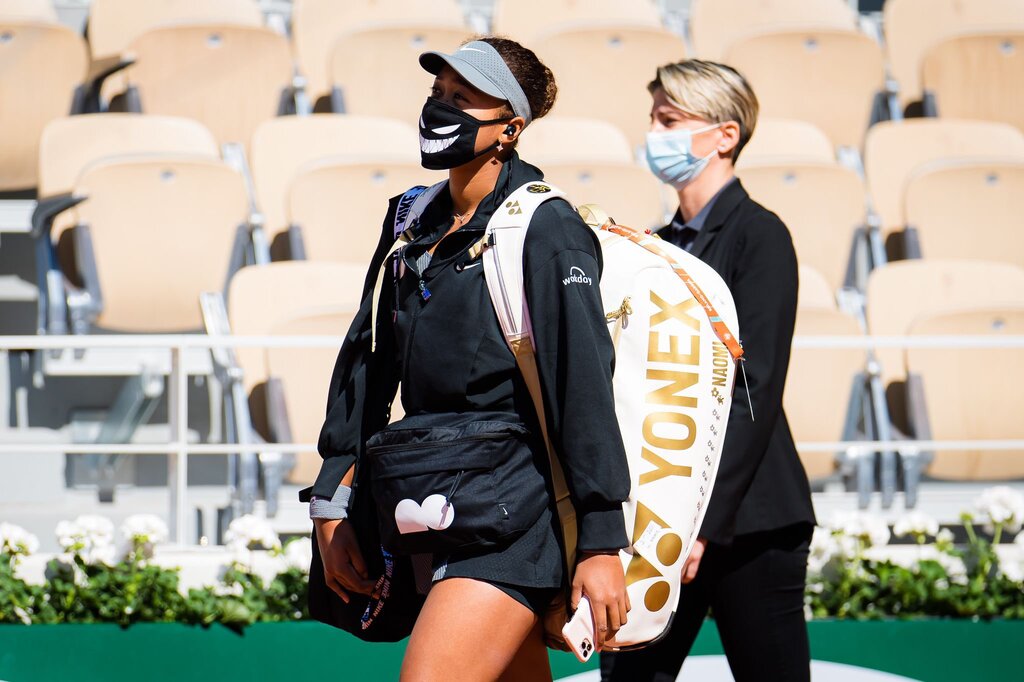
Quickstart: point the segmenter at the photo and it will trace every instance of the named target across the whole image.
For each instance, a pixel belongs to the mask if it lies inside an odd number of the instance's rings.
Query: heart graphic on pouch
[[[403,499],[395,506],[395,519],[398,530],[402,534],[422,532],[429,529],[438,530],[444,530],[451,526],[455,515],[455,509],[453,504],[447,502],[445,496],[440,494],[435,494],[427,497],[421,504],[412,499]]]

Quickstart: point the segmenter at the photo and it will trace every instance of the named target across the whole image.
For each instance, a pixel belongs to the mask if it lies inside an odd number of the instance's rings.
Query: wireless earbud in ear
[[[505,136],[506,135],[514,135],[516,132],[516,126],[510,124],[508,125],[507,125],[504,131]]]

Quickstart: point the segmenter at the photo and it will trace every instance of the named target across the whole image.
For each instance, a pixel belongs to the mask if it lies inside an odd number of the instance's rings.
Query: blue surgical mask
[[[718,128],[722,124],[713,124],[699,129],[678,129],[648,133],[646,137],[646,157],[650,169],[662,182],[680,190],[695,180],[718,150],[714,150],[705,157],[697,157],[692,154],[692,136]]]

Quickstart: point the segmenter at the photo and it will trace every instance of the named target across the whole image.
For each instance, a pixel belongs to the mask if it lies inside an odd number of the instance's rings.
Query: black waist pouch
[[[467,547],[488,548],[510,543],[533,525],[549,503],[546,482],[537,465],[529,431],[520,424],[493,420],[466,421],[467,415],[417,415],[390,425],[367,441],[366,456],[371,465],[372,490],[377,506],[382,547],[395,554],[444,553]]]

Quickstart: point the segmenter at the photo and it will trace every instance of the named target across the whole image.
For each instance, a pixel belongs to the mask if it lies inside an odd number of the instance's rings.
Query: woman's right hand
[[[344,520],[326,519],[314,519],[318,544],[324,568],[325,583],[347,604],[350,600],[349,592],[354,592],[371,595],[375,587],[375,581],[370,579],[352,526]]]

